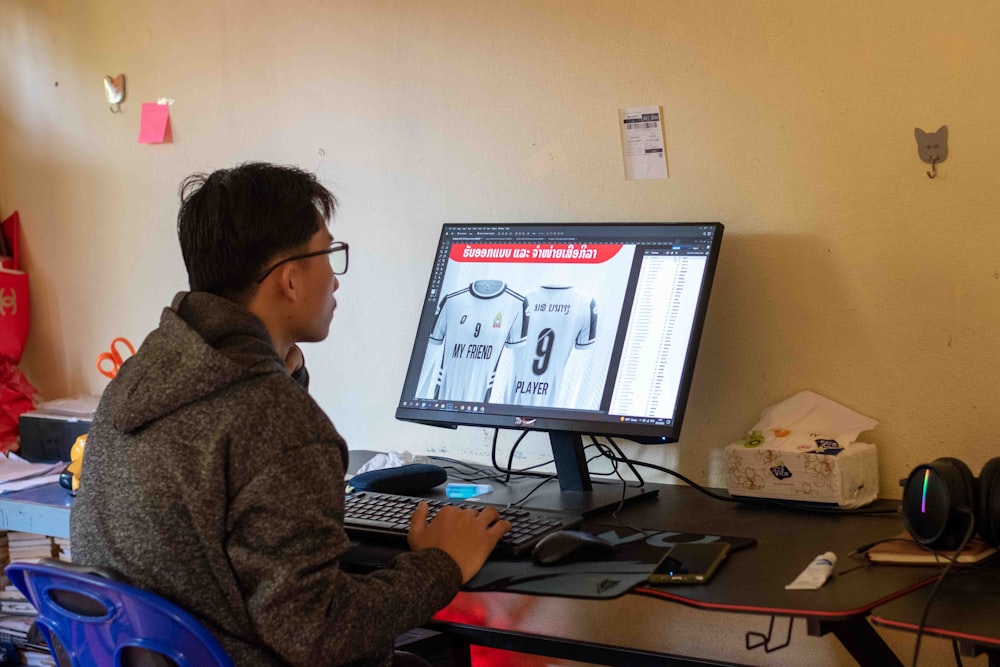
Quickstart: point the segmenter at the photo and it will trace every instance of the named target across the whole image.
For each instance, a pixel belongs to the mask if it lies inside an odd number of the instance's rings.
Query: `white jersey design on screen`
[[[596,301],[586,292],[576,287],[559,285],[547,285],[539,288],[528,295],[525,300],[526,344],[518,350],[513,377],[507,389],[506,398],[508,403],[516,405],[559,407],[575,407],[575,396],[563,396],[557,401],[560,378],[573,349],[588,349],[596,341],[597,319]]]
[[[476,402],[488,402],[500,356],[504,346],[516,346],[524,342],[523,311],[524,297],[508,288],[502,280],[477,280],[465,289],[446,295],[439,305],[434,328],[429,339],[430,344],[443,346],[437,398],[441,400]]]

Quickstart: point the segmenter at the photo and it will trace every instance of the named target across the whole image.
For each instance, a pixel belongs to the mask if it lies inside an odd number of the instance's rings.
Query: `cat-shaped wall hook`
[[[125,100],[125,75],[120,73],[117,77],[105,76],[103,81],[107,100],[111,108],[111,113],[121,113],[120,105]]]
[[[931,171],[926,172],[928,177],[932,179],[936,177],[936,164],[945,160],[948,153],[948,127],[944,124],[935,132],[928,133],[918,128],[914,130],[919,156],[921,160],[931,165]]]

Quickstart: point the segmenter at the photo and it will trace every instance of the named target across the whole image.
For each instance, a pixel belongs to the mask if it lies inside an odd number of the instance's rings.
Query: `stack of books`
[[[0,643],[16,647],[20,664],[41,667],[57,667],[33,622],[37,614],[34,607],[4,575],[0,580]],[[36,562],[43,558],[57,558],[68,560],[71,552],[68,540],[54,538],[42,535],[10,531],[5,533],[0,532],[0,556],[5,564],[14,561]]]
[[[55,545],[52,537],[36,534],[11,531],[7,535],[7,544],[9,561],[21,561],[36,562],[43,558],[50,558],[55,556]]]
[[[70,539],[55,537],[54,539],[53,537],[54,547],[53,557],[63,561],[72,562],[72,552]]]
[[[0,643],[5,643],[20,647],[24,646],[29,643],[28,635],[32,628],[33,620],[33,616],[29,615],[8,614],[0,615]]]
[[[0,619],[0,643],[4,648],[2,655],[6,663],[44,667],[59,667],[51,655],[48,648],[37,629],[33,625],[33,616],[21,615],[2,615]]]
[[[20,592],[15,586],[7,581],[0,590],[0,616],[24,616],[33,617],[37,615],[35,608]]]

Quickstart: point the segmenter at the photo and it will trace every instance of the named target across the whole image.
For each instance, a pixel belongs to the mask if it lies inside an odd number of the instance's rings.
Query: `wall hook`
[[[947,125],[942,125],[936,132],[926,132],[916,127],[914,133],[917,145],[919,158],[924,162],[931,165],[931,171],[926,172],[927,176],[933,180],[936,176],[936,164],[945,160],[948,154],[948,129]]]
[[[117,77],[105,76],[103,81],[107,100],[111,106],[110,109],[112,113],[121,113],[120,104],[125,100],[125,75],[120,73]]]

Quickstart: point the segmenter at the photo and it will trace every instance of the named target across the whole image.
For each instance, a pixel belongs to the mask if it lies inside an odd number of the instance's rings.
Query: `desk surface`
[[[862,544],[898,534],[902,528],[899,515],[817,514],[779,508],[762,508],[714,500],[689,487],[656,484],[660,495],[651,501],[639,501],[618,513],[623,523],[662,531],[656,539],[666,539],[662,532],[670,531],[756,538],[758,544],[734,553],[708,585],[644,588],[616,600],[590,601],[507,593],[461,593],[437,617],[440,625],[472,628],[486,632],[543,636],[568,642],[595,641],[663,655],[668,639],[663,633],[637,632],[624,637],[620,628],[609,624],[608,618],[655,620],[656,613],[650,613],[651,596],[673,600],[696,608],[802,617],[834,626],[868,626],[865,617],[876,606],[885,620],[896,607],[891,601],[925,585],[938,574],[935,568],[869,564],[849,558],[847,554]],[[56,484],[0,496],[0,529],[68,537],[72,496]],[[818,591],[787,591],[783,589],[819,554],[831,550],[839,556],[833,577]],[[831,628],[812,631],[811,635],[838,630]],[[855,654],[862,655],[870,648],[866,644]],[[993,583],[1000,590],[1000,575]],[[910,608],[907,597],[899,602]]]
[[[625,523],[658,530],[757,538],[757,545],[732,554],[709,585],[642,588],[641,593],[667,598],[703,608],[762,613],[792,614],[833,620],[864,613],[927,583],[936,573],[936,569],[907,566],[871,565],[848,558],[847,554],[859,545],[899,533],[901,520],[895,515],[858,515],[816,514],[784,509],[763,509],[713,500],[686,486],[660,485],[658,498],[626,507],[618,516]],[[56,483],[0,496],[0,529],[69,537],[69,515],[74,498]],[[818,591],[784,591],[784,587],[821,552],[833,551],[839,558],[833,578]],[[956,572],[940,594],[962,596],[961,586],[969,579]],[[1000,574],[989,580],[1000,596]],[[657,539],[670,539],[661,534]]]
[[[67,490],[55,483],[0,495],[0,530],[27,532],[63,538],[70,538],[69,520],[74,498]]]
[[[853,560],[846,555],[859,546],[898,534],[903,528],[899,513],[879,514],[820,513],[774,507],[764,507],[715,500],[688,486],[647,484],[660,492],[658,496],[628,505],[618,515],[621,522],[646,529],[755,538],[758,544],[731,555],[709,585],[659,587],[638,589],[640,593],[663,597],[701,608],[757,613],[782,614],[833,620],[866,614],[874,607],[929,583],[937,571],[913,566],[873,565],[863,560]],[[817,555],[832,550],[839,558],[833,578],[817,591],[784,591],[784,586],[792,581]],[[538,481],[525,481],[507,488],[497,487],[496,493],[482,497],[483,502],[498,503],[524,496]],[[376,453],[365,450],[351,451],[351,473]],[[427,496],[445,499],[440,488]],[[461,609],[462,594],[451,607]],[[611,519],[595,517],[597,521],[608,523]]]
[[[809,633],[818,636],[832,631],[859,662],[883,665],[898,663],[865,620],[870,610],[931,582],[938,572],[933,568],[875,565],[848,557],[849,553],[861,545],[898,534],[902,528],[900,515],[820,514],[781,508],[763,508],[712,499],[687,486],[659,485],[659,496],[651,502],[639,502],[619,512],[621,522],[649,529],[755,538],[758,544],[732,554],[708,585],[638,588],[637,593],[606,601],[573,600],[506,593],[461,593],[436,618],[435,628],[447,628],[481,643],[505,632],[519,641],[525,636],[561,639],[565,645],[585,641],[663,654],[674,652],[672,636],[662,631],[664,619],[658,621],[659,632],[649,632],[648,627],[661,612],[649,595],[667,599],[700,609],[788,616],[808,619]],[[832,550],[839,557],[832,578],[816,591],[788,591],[784,589],[817,555]],[[614,618],[634,619],[615,624]]]
[[[1000,603],[1000,564],[995,560],[981,567],[953,570],[942,582],[931,605],[923,632],[934,635],[970,642],[979,648],[1000,651],[1000,624],[995,616]],[[874,609],[872,613],[872,621],[878,625],[913,631],[917,630],[931,587],[928,586]]]
[[[866,543],[898,534],[902,528],[899,514],[821,514],[781,508],[763,508],[715,500],[689,487],[674,485],[653,485],[660,491],[658,497],[628,506],[617,514],[622,523],[662,532],[650,539],[669,542],[670,532],[756,538],[757,544],[732,554],[709,584],[640,588],[637,592],[671,599],[702,608],[756,613],[783,614],[834,620],[866,613],[874,607],[924,585],[934,578],[937,570],[904,566],[874,565],[847,557],[848,553]],[[834,575],[821,589],[814,591],[788,591],[784,589],[816,556],[828,550],[839,556]],[[613,523],[611,518],[596,518],[602,524]]]
[[[897,534],[902,525],[897,514],[877,515],[820,514],[781,508],[763,508],[714,500],[689,487],[661,486],[658,500],[648,505],[637,505],[622,513],[622,520],[638,525],[685,532],[706,533],[757,538],[757,545],[733,554],[709,585],[658,587],[640,591],[705,608],[761,613],[772,613],[833,619],[865,613],[875,606],[923,585],[933,578],[937,571],[922,568],[876,565],[850,558],[848,554],[860,545]],[[821,589],[813,591],[787,591],[783,588],[819,555],[830,550],[839,557],[833,576]]]

